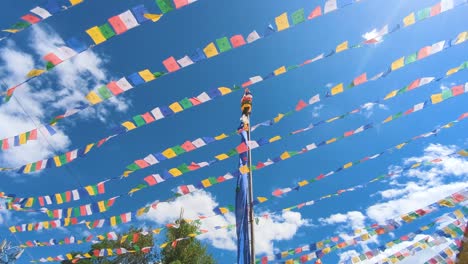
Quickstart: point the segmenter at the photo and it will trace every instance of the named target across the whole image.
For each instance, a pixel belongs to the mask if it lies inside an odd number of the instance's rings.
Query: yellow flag
[[[6,29],[2,30],[2,31],[10,33],[16,33],[20,31],[21,30],[15,29]]]
[[[337,85],[331,89],[331,94],[334,95],[341,93],[344,91],[343,83],[341,83]]]
[[[306,185],[310,183],[306,180],[304,180],[300,182],[299,181],[298,185],[301,186],[301,187]]]
[[[207,179],[202,180],[201,182],[204,188],[205,186],[205,188],[211,186],[212,185],[210,181]]]
[[[338,139],[335,138],[333,138],[331,139],[327,141],[326,140],[326,144],[330,144],[336,141]]]
[[[178,155],[171,149],[169,148],[167,149],[166,150],[162,152],[162,155],[168,159],[174,158],[174,157]]]
[[[275,21],[277,28],[278,31],[281,31],[286,29],[289,28],[289,25],[287,13],[286,12],[275,18]]]
[[[173,168],[169,170],[169,172],[172,176],[177,177],[181,175],[182,175],[182,173],[179,169],[175,168]]]
[[[283,160],[287,159],[291,157],[289,153],[285,151],[286,152],[283,152],[280,156],[281,159]]]
[[[352,166],[353,164],[353,162],[350,162],[346,164],[342,167],[345,169],[346,169]]]
[[[260,202],[258,203],[262,203],[268,200],[266,197],[257,197],[257,200]]]
[[[279,68],[274,71],[274,73],[276,76],[282,74],[286,72],[286,68],[287,67],[283,66]]]
[[[384,123],[385,123],[389,122],[393,120],[393,116],[390,116],[386,118],[383,122]]]
[[[147,69],[144,70],[139,72],[139,75],[146,81],[144,82],[148,82],[151,81],[155,79],[154,75]]]
[[[127,121],[123,123],[122,122],[122,126],[123,126],[129,131],[134,129],[137,127],[132,123],[133,122]]]
[[[467,31],[460,33],[457,37],[455,43],[455,44],[459,44],[467,40],[468,40],[468,31]]]
[[[384,99],[385,100],[389,99],[397,95],[398,90],[393,90],[393,91],[387,94]]]
[[[99,211],[102,212],[106,211],[106,207],[105,206],[104,201],[99,201],[98,204]]]
[[[391,66],[391,70],[393,71],[398,69],[404,66],[404,57],[402,57],[392,63]]]
[[[245,174],[249,172],[250,171],[248,167],[247,166],[243,166],[239,168],[239,171],[242,173],[240,174]]]
[[[31,197],[29,198],[28,199],[26,203],[25,202],[25,207],[32,207],[34,203],[34,199],[35,198]]]
[[[210,58],[215,56],[218,55],[218,52],[214,43],[212,42],[206,46],[203,50],[207,58]]]
[[[278,135],[273,137],[271,139],[270,137],[269,143],[275,142],[276,141],[281,140],[281,136]]]
[[[276,123],[280,121],[284,116],[284,114],[279,113],[277,117],[274,118],[274,122]]]
[[[169,106],[170,109],[175,113],[177,113],[183,111],[183,109],[181,105],[177,102],[175,102],[170,105]]]
[[[168,242],[162,244],[161,243],[160,248],[165,248],[168,244]]]
[[[31,172],[32,163],[28,163],[25,167],[24,169],[24,173],[28,173]]]
[[[336,47],[336,53],[338,53],[348,49],[348,41],[346,41],[340,44]]]
[[[415,23],[415,15],[413,11],[410,15],[406,16],[403,20],[404,25],[407,26],[411,25]]]
[[[70,2],[72,6],[75,5],[76,5],[83,2],[83,0],[70,0]]]
[[[152,22],[156,22],[160,20],[163,15],[164,14],[144,14],[144,17],[151,20]]]
[[[116,226],[117,225],[116,221],[116,217],[114,216],[113,215],[110,219],[110,225],[112,226]],[[122,240],[124,239],[123,237]]]
[[[217,135],[219,136],[214,137],[216,141],[217,140],[221,140],[224,139],[228,137],[227,135],[223,133],[224,134]]]
[[[225,87],[219,87],[218,89],[221,93],[223,96],[232,92],[233,91],[229,88]]]
[[[220,160],[224,160],[230,157],[228,155],[223,153],[224,154],[220,154],[214,157],[217,158],[215,159],[222,161]]]
[[[97,46],[99,44],[106,41],[106,39],[102,33],[101,32],[99,28],[99,27],[96,26],[91,28],[87,30],[86,31],[86,32],[92,39]]]
[[[432,104],[436,104],[441,102],[442,101],[443,101],[442,93],[437,93],[439,94],[433,94],[431,97]]]
[[[102,102],[102,99],[93,91],[92,91],[87,94],[89,95],[86,95],[86,99],[93,105],[97,104]]]
[[[30,78],[38,76],[45,72],[45,70],[39,69],[34,69],[30,71],[27,75],[28,78]]]
[[[448,76],[453,74],[459,71],[459,68],[457,67],[455,68],[453,68],[447,71],[446,75]]]

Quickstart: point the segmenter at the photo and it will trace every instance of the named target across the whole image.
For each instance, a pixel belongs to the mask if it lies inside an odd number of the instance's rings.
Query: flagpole
[[[253,195],[253,183],[252,162],[251,149],[249,145],[248,149],[248,153],[249,175],[249,212],[250,234],[250,239],[251,259],[250,263],[253,264],[255,263],[255,246],[254,225],[254,216]],[[248,118],[249,125],[248,128],[247,137],[248,143],[250,143],[251,137],[251,132],[250,119],[251,115],[249,113]]]

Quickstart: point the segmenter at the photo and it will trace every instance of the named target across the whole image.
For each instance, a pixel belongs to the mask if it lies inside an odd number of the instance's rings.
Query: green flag
[[[179,102],[180,105],[185,109],[189,108],[193,106],[191,102],[188,98],[185,98],[180,101]]]
[[[414,53],[410,55],[405,57],[405,65],[415,62],[417,59],[417,53]]]
[[[232,48],[227,37],[223,37],[223,38],[216,39],[216,44],[220,52],[224,52],[228,51]]]
[[[292,15],[293,24],[296,25],[305,21],[304,9],[303,8],[294,12]]]
[[[172,11],[174,8],[170,0],[156,0],[156,2],[162,13],[166,13]]]
[[[113,96],[109,90],[106,86],[100,86],[102,87],[98,88],[98,92],[101,98],[106,99],[107,99]]]
[[[146,124],[145,120],[139,115],[135,116],[134,115],[133,119],[137,126],[138,127],[142,126]]]
[[[111,38],[111,37],[115,36],[115,32],[114,31],[108,23],[106,23],[101,26],[99,26],[99,29],[104,37],[107,39]]]

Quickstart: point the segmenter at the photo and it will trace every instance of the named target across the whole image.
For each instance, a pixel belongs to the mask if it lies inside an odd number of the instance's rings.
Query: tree
[[[157,253],[153,252],[148,253],[144,253],[139,250],[145,247],[153,247],[154,243],[152,234],[142,235],[142,228],[137,229],[131,226],[128,231],[118,235],[118,240],[108,240],[107,238],[98,243],[92,245],[90,251],[86,252],[93,256],[94,250],[124,248],[128,250],[136,250],[138,252],[113,256],[100,257],[88,259],[82,259],[76,262],[78,264],[137,264],[154,262],[157,258]],[[83,252],[71,252],[72,256],[83,255]],[[67,260],[60,262],[63,264],[71,264],[74,262]],[[132,243],[134,235],[138,236],[136,243]],[[124,236],[127,238],[122,242]]]
[[[216,263],[212,256],[207,253],[206,247],[200,241],[193,237],[175,242],[177,238],[184,238],[188,237],[192,234],[197,234],[199,227],[199,222],[195,221],[190,223],[183,219],[176,220],[176,227],[168,229],[166,236],[166,243],[169,243],[161,252],[161,258],[162,264],[212,264]]]

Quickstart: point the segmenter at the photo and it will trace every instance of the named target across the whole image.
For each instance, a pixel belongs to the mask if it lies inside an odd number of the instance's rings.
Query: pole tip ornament
[[[245,89],[244,94],[241,100],[241,110],[243,115],[249,116],[251,112],[252,106],[252,99],[253,97],[249,89]]]

